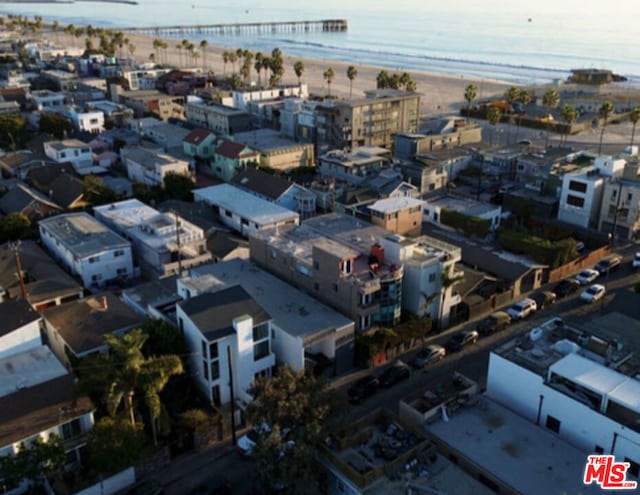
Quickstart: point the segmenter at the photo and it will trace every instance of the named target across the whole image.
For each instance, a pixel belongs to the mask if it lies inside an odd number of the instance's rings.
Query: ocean
[[[313,6],[308,2],[293,0],[246,0],[232,3],[227,0],[140,0],[138,5],[79,2],[72,4],[1,4],[0,12],[32,16],[37,15],[67,23],[114,27],[203,24],[344,18],[350,23],[346,33],[279,33],[272,35],[231,35],[206,38],[208,43],[265,52],[279,46],[286,54],[361,64],[368,64],[409,71],[416,70],[521,83],[537,83],[566,78],[571,68],[606,68],[629,78],[629,85],[640,86],[640,30],[636,27],[640,14],[640,2],[633,0],[610,0],[606,2],[587,2],[575,0],[510,0],[454,0],[450,2],[419,0],[326,0]]]

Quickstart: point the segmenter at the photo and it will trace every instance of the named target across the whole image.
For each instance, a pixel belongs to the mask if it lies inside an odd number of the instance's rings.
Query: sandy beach
[[[322,74],[330,67],[336,74],[331,86],[331,95],[339,97],[350,97],[350,82],[346,74],[348,66],[353,65],[357,68],[358,73],[353,82],[353,97],[362,96],[365,90],[375,89],[377,75],[383,69],[391,73],[395,72],[387,68],[359,64],[355,61],[351,63],[288,56],[284,51],[285,71],[282,82],[293,84],[298,82],[293,69],[293,64],[298,60],[302,60],[305,68],[301,80],[308,85],[310,93],[321,95],[326,94],[328,89]],[[478,98],[502,94],[513,84],[487,79],[473,79],[461,76],[454,76],[415,71],[409,73],[416,82],[418,92],[423,95],[421,102],[422,111],[425,116],[455,112],[466,103],[463,97],[465,87],[473,82],[478,88]],[[210,45],[206,47],[206,53],[202,53],[197,40],[192,40],[200,53],[197,63],[199,68],[205,71],[212,71],[217,75],[232,73],[232,65],[228,63],[225,70],[222,54],[225,51],[235,51],[230,42],[228,47]],[[157,38],[131,33],[124,34],[135,47],[134,56],[137,63],[148,62],[150,53],[155,53],[152,42]],[[186,57],[182,49],[182,57],[176,47],[182,39],[174,38],[161,38],[169,44],[166,53],[166,62],[170,65],[186,67]],[[83,46],[85,38],[73,39],[59,31],[52,39],[62,46]],[[165,59],[164,53],[155,55],[157,62]],[[252,69],[251,74],[252,80],[257,82],[257,73]],[[129,53],[125,46],[123,53]],[[94,38],[94,46],[99,43]]]

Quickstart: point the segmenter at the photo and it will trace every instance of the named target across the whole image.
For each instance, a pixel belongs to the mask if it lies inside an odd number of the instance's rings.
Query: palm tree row
[[[386,70],[382,70],[376,78],[376,85],[378,89],[384,89],[388,88],[393,89],[399,89],[404,88],[405,91],[414,92],[417,90],[417,84],[406,71],[400,74],[394,73],[390,75]]]

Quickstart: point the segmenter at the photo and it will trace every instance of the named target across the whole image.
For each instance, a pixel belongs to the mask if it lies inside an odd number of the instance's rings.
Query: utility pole
[[[9,248],[14,252],[17,272],[20,283],[22,296],[23,300],[27,302],[27,296],[26,289],[24,281],[19,253],[20,245],[20,240],[13,242],[9,243]]]
[[[228,369],[229,377],[230,396],[231,410],[231,424],[232,442],[235,447],[236,444],[236,434],[235,411],[235,400],[234,393],[233,374],[233,370],[231,354],[231,346],[227,346]]]

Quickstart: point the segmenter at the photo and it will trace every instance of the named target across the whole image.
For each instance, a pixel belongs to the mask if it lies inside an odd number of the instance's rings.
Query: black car
[[[542,309],[551,305],[555,303],[557,296],[554,292],[548,291],[539,291],[530,296],[536,303],[538,308],[538,309]]]
[[[378,388],[379,384],[379,379],[371,374],[360,379],[351,386],[347,391],[350,402],[355,403],[361,402],[363,400],[374,394]]]
[[[559,298],[565,297],[578,291],[580,284],[575,280],[571,279],[567,279],[559,282],[551,291]]]
[[[465,347],[471,344],[476,343],[479,338],[479,333],[474,330],[469,331],[465,331],[454,335],[445,345],[447,352],[452,352],[461,351]]]
[[[388,388],[394,385],[399,382],[409,378],[411,374],[411,371],[408,365],[403,362],[399,360],[389,367],[381,374],[379,378],[379,382],[380,386]]]
[[[614,271],[618,268],[621,263],[621,258],[616,256],[606,258],[599,261],[593,268],[598,271],[601,275]]]
[[[231,495],[232,492],[230,483],[227,479],[221,476],[216,476],[204,482],[191,491],[189,495]]]
[[[478,323],[477,328],[478,332],[483,335],[489,335],[495,332],[500,331],[507,327],[511,322],[512,320],[509,314],[503,311],[498,311],[485,318]]]

